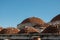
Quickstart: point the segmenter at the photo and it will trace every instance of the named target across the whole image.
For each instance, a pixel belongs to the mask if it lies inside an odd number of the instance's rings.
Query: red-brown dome
[[[42,33],[58,33],[59,31],[59,29],[55,26],[51,25],[45,29]]]
[[[51,22],[60,21],[60,14],[56,16],[51,20]]]
[[[2,30],[2,33],[5,34],[17,34],[20,30],[16,28],[6,28]]]
[[[20,24],[29,23],[35,23],[40,24],[44,24],[45,22],[39,18],[33,17],[31,17],[26,19]]]
[[[34,32],[38,33],[40,32],[36,29],[32,27],[28,26],[24,28],[19,32],[22,33],[34,33]]]

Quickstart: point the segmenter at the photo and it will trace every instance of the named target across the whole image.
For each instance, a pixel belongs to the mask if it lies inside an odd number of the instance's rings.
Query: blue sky
[[[34,16],[40,18],[46,22],[48,22],[55,16],[59,14],[60,14],[60,0],[0,0],[0,26],[5,27],[10,27],[8,26],[16,27],[18,23],[19,24],[20,23],[25,19],[29,17]]]

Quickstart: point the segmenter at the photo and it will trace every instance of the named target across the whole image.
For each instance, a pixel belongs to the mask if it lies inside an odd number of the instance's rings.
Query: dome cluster
[[[34,17],[30,17],[24,20],[19,24],[18,23],[17,28],[9,28],[11,27],[7,28],[4,28],[0,27],[0,34],[14,34],[27,33],[25,34],[34,33],[59,33],[60,31],[60,14],[56,16],[48,23],[46,23],[40,18]]]

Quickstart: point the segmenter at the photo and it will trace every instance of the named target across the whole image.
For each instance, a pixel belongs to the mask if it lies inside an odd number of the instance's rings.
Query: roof
[[[36,17],[31,17],[29,18],[28,18],[24,20],[23,21],[21,24],[28,23],[33,23],[42,24],[46,23],[41,19]]]
[[[27,27],[22,29],[20,32],[21,33],[36,33],[34,32],[38,33],[40,32],[36,29],[32,27],[27,26]]]
[[[50,25],[46,23],[44,24],[40,24],[42,25],[38,24],[37,24],[32,27],[48,27]]]
[[[52,22],[56,21],[60,21],[60,14],[58,14],[58,15],[54,17],[51,21]]]
[[[55,26],[51,25],[45,29],[42,33],[58,33],[59,31],[59,29]]]
[[[6,28],[2,30],[2,33],[5,34],[17,34],[20,30],[16,28]]]
[[[1,35],[1,31],[4,29],[1,27],[0,27],[0,33]]]

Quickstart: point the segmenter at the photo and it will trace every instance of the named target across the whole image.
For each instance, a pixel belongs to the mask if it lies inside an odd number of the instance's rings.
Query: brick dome
[[[2,30],[3,34],[17,34],[20,30],[16,28],[4,28],[6,29]]]
[[[40,24],[44,24],[45,23],[42,19],[35,17],[32,17],[28,18],[24,20],[23,21],[21,24],[28,23],[33,23]]]
[[[59,28],[58,30],[57,26],[49,25],[51,26],[47,27],[44,31],[41,32],[44,33],[59,33]]]
[[[51,22],[60,21],[60,14],[56,16],[51,20]]]
[[[20,32],[21,33],[36,33],[34,32],[38,33],[40,32],[36,29],[32,27],[26,26],[28,27],[23,28]]]

